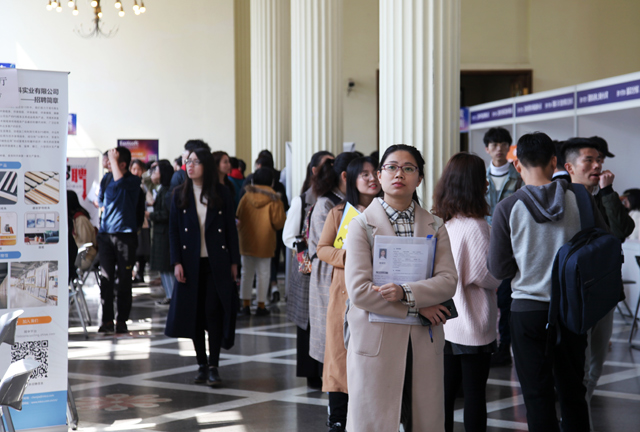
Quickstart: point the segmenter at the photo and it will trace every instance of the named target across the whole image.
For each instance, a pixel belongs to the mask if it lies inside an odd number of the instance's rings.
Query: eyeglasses
[[[509,147],[509,144],[506,142],[496,143],[492,142],[488,144],[488,148],[493,149],[500,147]]]
[[[418,167],[417,167],[413,165],[405,165],[401,167],[397,165],[393,164],[385,164],[380,167],[381,169],[386,171],[391,174],[395,174],[398,172],[398,168],[402,170],[404,174],[409,175],[413,174],[417,172],[418,172]]]
[[[359,177],[366,181],[370,180],[371,178],[375,178],[375,174],[371,172],[367,171],[364,171],[359,174]]]
[[[201,165],[201,161],[196,159],[188,159],[185,163],[186,166],[192,165],[197,166]]]

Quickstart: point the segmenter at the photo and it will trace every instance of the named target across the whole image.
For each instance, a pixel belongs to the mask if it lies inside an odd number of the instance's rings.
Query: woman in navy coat
[[[222,382],[218,371],[220,348],[230,349],[234,343],[238,296],[235,282],[240,258],[233,199],[229,191],[217,181],[218,177],[211,153],[206,150],[199,149],[190,153],[186,162],[188,179],[174,193],[170,215],[170,256],[178,286],[172,296],[165,332],[166,336],[189,338],[193,340],[199,367],[195,382],[214,386]],[[205,329],[208,333],[209,355],[207,360],[205,344]]]

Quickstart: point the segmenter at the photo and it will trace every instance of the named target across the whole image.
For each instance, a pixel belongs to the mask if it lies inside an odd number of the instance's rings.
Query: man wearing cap
[[[596,205],[603,217],[612,234],[623,241],[633,232],[635,224],[617,194],[613,189],[614,174],[608,170],[602,171],[602,165],[607,157],[615,157],[609,151],[607,142],[602,138],[595,136],[590,138],[573,138],[565,142],[563,149],[566,160],[565,167],[571,176],[572,182],[582,184],[593,194]],[[586,398],[589,405],[589,413],[592,431],[591,410],[590,401],[602,372],[603,365],[607,354],[613,326],[614,308],[589,330],[586,355],[584,383],[587,391]],[[625,297],[621,287],[611,287],[621,290],[621,300]]]

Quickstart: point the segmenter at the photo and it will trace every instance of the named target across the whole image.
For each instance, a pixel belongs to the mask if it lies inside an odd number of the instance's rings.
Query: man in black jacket
[[[583,184],[593,195],[597,206],[612,234],[623,241],[633,232],[635,225],[627,210],[622,203],[618,195],[613,189],[614,174],[608,170],[602,171],[602,165],[606,157],[614,157],[609,151],[606,141],[598,137],[591,138],[572,138],[565,143],[564,150],[566,161],[566,170],[570,173],[572,182]],[[602,372],[603,365],[607,354],[613,326],[614,308],[592,328],[588,331],[588,345],[586,353],[585,375],[584,379],[587,392],[586,396],[589,404]]]

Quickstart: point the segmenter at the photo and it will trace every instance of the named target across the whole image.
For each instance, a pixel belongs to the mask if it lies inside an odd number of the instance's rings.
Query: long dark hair
[[[188,158],[194,153],[203,167],[203,179],[202,190],[200,198],[200,202],[210,207],[222,207],[223,203],[218,194],[217,187],[219,183],[218,168],[214,162],[213,157],[208,149],[200,148],[190,152]],[[187,177],[187,179],[179,189],[175,189],[178,194],[178,207],[185,210],[189,205],[192,195],[193,183],[191,179]]]
[[[386,149],[381,159],[378,167],[378,171],[381,171],[382,167],[385,163],[386,159],[393,153],[397,151],[405,151],[411,154],[414,159],[415,159],[419,174],[420,177],[424,178],[424,168],[425,162],[420,151],[416,147],[403,144],[394,144]],[[412,198],[415,201],[420,205],[420,201],[416,191],[414,191]]]
[[[90,216],[87,210],[80,204],[79,199],[75,191],[67,189],[67,199],[68,219],[72,219],[74,215],[78,212],[82,212],[86,217],[90,219]]]
[[[359,156],[355,153],[351,152],[343,152],[337,156],[334,160],[326,160],[319,168],[313,178],[312,185],[312,189],[316,197],[321,197],[339,186],[342,172],[346,171],[348,164]]]
[[[486,184],[486,171],[484,162],[478,155],[462,152],[453,156],[448,162],[435,188],[432,213],[442,218],[445,222],[459,215],[472,218],[482,218],[489,215],[489,207],[485,198]]]
[[[357,182],[358,178],[362,172],[366,163],[370,163],[374,170],[373,175],[375,175],[375,167],[374,160],[368,156],[366,157],[359,157],[351,161],[347,167],[346,188],[346,198],[344,201],[351,203],[354,207],[359,204],[360,194],[357,187]]]
[[[215,151],[211,153],[213,157],[213,162],[216,168],[217,175],[216,179],[219,183],[219,164],[224,156],[230,157],[227,153],[223,151]],[[233,184],[226,174],[224,177],[224,185],[231,191],[232,195],[235,195],[235,188]]]
[[[307,166],[307,170],[306,175],[301,191],[301,195],[303,194],[311,187],[313,175],[312,168],[318,167],[325,156],[329,156],[334,157],[333,153],[324,150],[316,152],[312,157],[311,160]]]
[[[171,179],[174,172],[173,167],[168,160],[163,159],[163,160],[158,161],[157,166],[154,168],[159,170],[160,176],[160,184],[167,189],[170,185]]]

